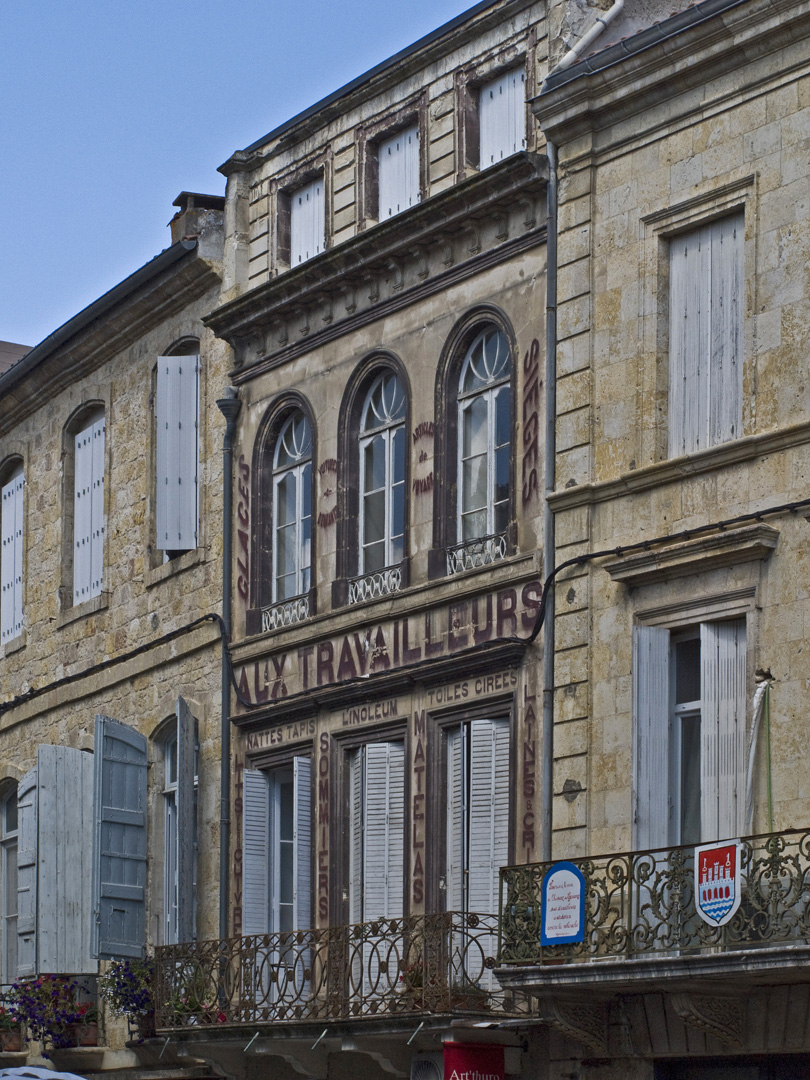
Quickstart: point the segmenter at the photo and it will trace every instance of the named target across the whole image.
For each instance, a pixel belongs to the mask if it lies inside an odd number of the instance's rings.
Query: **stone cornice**
[[[689,478],[752,460],[810,442],[810,422],[802,422],[775,431],[756,435],[711,447],[699,452],[652,464],[606,481],[590,482],[557,491],[549,497],[549,504],[555,513],[579,507],[607,502],[671,483],[680,483]]]
[[[190,245],[183,261],[174,263],[139,289],[99,315],[62,344],[57,345],[29,372],[3,392],[3,409],[0,415],[0,437],[4,436],[24,418],[61,393],[79,378],[96,370],[166,318],[198,299],[220,282],[220,266],[198,256]]]
[[[713,13],[711,4],[696,4],[693,17],[680,14],[597,54],[570,71],[567,78],[536,98],[531,106],[548,138],[562,143],[649,110],[662,102],[669,102],[677,115],[677,95],[709,82],[730,71],[738,72],[741,81],[758,78],[753,64],[759,58],[789,46],[810,33],[810,3],[785,0],[741,0]]]
[[[546,158],[523,152],[393,218],[362,233],[216,309],[204,322],[234,347],[237,361],[237,381],[243,382],[321,341],[345,332],[352,324],[377,318],[391,306],[413,301],[414,294],[445,286],[447,277],[464,276],[545,238],[542,200],[547,176]]]

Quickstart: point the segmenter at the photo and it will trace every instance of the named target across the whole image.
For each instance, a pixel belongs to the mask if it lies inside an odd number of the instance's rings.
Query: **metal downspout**
[[[547,140],[546,148],[549,164],[549,177],[547,191],[547,263],[545,401],[545,485],[543,573],[547,580],[555,567],[555,519],[549,501],[556,484],[556,368],[557,326],[557,152],[554,144]],[[553,586],[549,591],[543,632],[542,765],[542,797],[541,846],[542,860],[547,863],[552,857],[552,821],[553,793],[554,713],[555,595]]]
[[[223,625],[221,667],[221,748],[220,835],[219,912],[219,936],[222,941],[228,937],[229,868],[230,848],[230,770],[231,766],[230,713],[230,678],[228,648],[231,634],[232,600],[233,452],[233,438],[237,419],[241,406],[236,387],[227,387],[224,398],[217,400],[217,405],[226,419],[226,427],[223,443],[223,516],[222,615]]]

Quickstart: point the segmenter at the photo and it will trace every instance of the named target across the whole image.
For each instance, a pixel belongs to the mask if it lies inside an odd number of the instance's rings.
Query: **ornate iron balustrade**
[[[308,618],[310,613],[309,606],[309,594],[303,594],[286,601],[280,602],[262,610],[261,615],[263,633],[295,624]]]
[[[497,917],[489,915],[446,913],[368,922],[349,926],[242,937],[158,948],[156,962],[156,1029],[170,1030],[206,1024],[245,1024],[343,1020],[425,1013],[490,1012],[517,1014],[527,1011],[511,991],[504,991],[494,977]]]
[[[398,564],[370,574],[360,576],[349,581],[349,604],[360,603],[399,591],[402,587],[402,565]]]
[[[496,534],[489,536],[473,539],[446,549],[448,575],[452,575],[490,564],[505,558],[507,553],[506,534]]]
[[[713,927],[702,920],[695,907],[694,846],[570,860],[582,871],[585,881],[585,935],[583,943],[541,947],[542,881],[552,862],[501,869],[501,914],[498,964],[582,962],[603,958],[677,954],[700,950],[731,951],[791,942],[810,942],[810,832],[803,829],[744,838],[741,853],[741,905],[725,926]]]

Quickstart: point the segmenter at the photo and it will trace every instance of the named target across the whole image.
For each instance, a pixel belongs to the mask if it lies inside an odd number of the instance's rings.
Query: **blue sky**
[[[224,194],[224,178],[216,170],[227,158],[291,116],[471,6],[475,0],[401,0],[350,0],[346,4],[314,0],[299,5],[265,0],[0,0],[0,339],[33,345],[168,245],[173,199],[183,190]]]

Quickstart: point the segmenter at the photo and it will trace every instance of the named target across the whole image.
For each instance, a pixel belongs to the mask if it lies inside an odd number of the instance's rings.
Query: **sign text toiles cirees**
[[[720,926],[729,922],[739,907],[741,898],[740,877],[740,863],[741,845],[739,840],[728,840],[723,842],[695,847],[694,859],[695,873],[695,906],[700,917],[711,926]]]
[[[553,865],[545,875],[542,887],[542,907],[541,946],[562,944],[579,943],[584,940],[585,884],[583,873],[571,862],[563,861]]]

